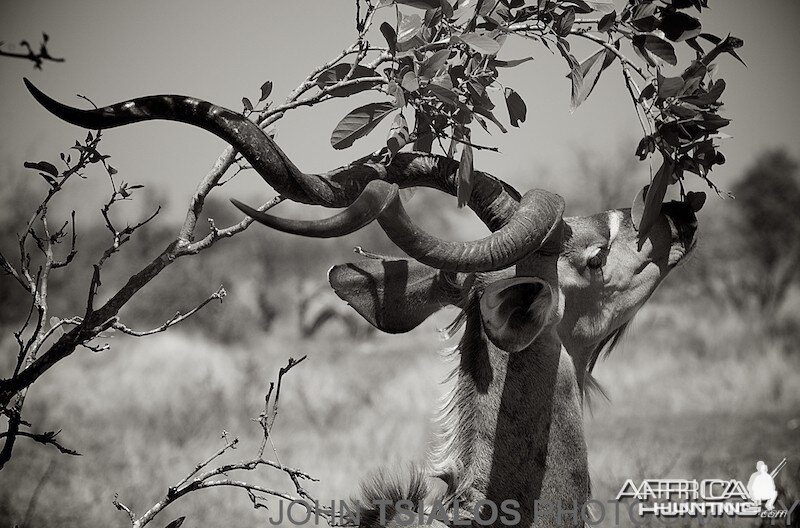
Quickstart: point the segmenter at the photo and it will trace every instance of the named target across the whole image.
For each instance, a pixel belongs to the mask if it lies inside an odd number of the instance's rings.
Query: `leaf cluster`
[[[705,180],[712,189],[719,190],[708,178],[711,168],[726,161],[717,144],[726,137],[720,130],[731,122],[720,114],[726,82],[716,77],[715,59],[724,52],[736,58],[743,41],[730,36],[723,38],[704,32],[699,17],[708,6],[707,0],[629,0],[618,14],[612,0],[382,0],[374,7],[394,9],[394,23],[383,22],[380,27],[386,58],[382,69],[344,61],[320,73],[315,82],[322,89],[336,85],[327,95],[342,98],[371,89],[391,98],[387,101],[369,103],[352,110],[337,124],[331,136],[332,147],[342,150],[373,131],[382,120],[395,114],[383,153],[386,164],[403,147],[429,153],[435,147],[461,164],[462,205],[469,194],[474,149],[497,150],[490,145],[476,145],[472,140],[475,125],[490,133],[509,131],[496,105],[500,98],[510,125],[517,128],[527,119],[527,104],[517,91],[501,82],[502,71],[531,61],[533,57],[499,58],[507,38],[524,38],[561,55],[567,64],[573,109],[581,105],[590,95],[604,72],[617,62],[644,132],[635,152],[641,161],[658,152],[663,159],[650,184],[656,195],[663,196],[668,184],[680,184],[682,196],[684,175],[692,172]],[[582,61],[574,56],[571,43],[577,38],[594,42],[598,49]],[[657,216],[661,203],[653,195],[644,209],[650,218]],[[694,58],[680,69],[678,47],[684,47]]]

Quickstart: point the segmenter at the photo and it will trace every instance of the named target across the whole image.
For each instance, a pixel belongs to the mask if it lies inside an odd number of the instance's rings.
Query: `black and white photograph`
[[[0,528],[147,527],[559,528],[580,527],[800,527],[800,68],[800,1],[790,0],[146,0],[0,1]]]

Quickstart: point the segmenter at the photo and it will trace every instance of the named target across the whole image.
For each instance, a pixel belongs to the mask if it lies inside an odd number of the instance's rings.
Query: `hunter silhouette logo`
[[[750,477],[747,486],[747,490],[752,501],[760,505],[762,502],[766,501],[765,508],[769,511],[774,510],[774,504],[777,498],[777,491],[774,481],[775,476],[782,470],[786,463],[785,457],[772,472],[768,472],[768,466],[762,461],[756,462],[756,471]]]
[[[788,527],[794,520],[792,514],[800,502],[796,502],[791,509],[778,500],[778,493],[774,480],[777,475],[786,465],[786,457],[770,471],[764,460],[756,462],[756,470],[750,477],[745,487],[744,482],[734,479],[646,479],[637,484],[631,479],[627,480],[616,497],[617,501],[626,499],[634,501],[640,517],[651,516],[666,518],[677,517],[759,517],[767,519],[784,519]]]

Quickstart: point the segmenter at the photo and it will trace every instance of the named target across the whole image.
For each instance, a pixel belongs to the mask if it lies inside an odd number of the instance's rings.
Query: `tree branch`
[[[82,456],[79,452],[64,446],[56,440],[57,435],[61,434],[61,430],[57,431],[51,431],[43,433],[33,433],[22,431],[16,431],[16,436],[29,438],[39,443],[46,445],[52,445],[58,449],[61,453],[76,456]],[[4,438],[9,436],[10,432],[0,433],[0,438]]]
[[[49,39],[47,34],[43,32],[42,41],[40,44],[40,48],[38,52],[34,52],[32,48],[28,42],[24,40],[19,44],[28,51],[24,53],[6,51],[1,48],[6,43],[0,42],[0,56],[27,60],[33,62],[35,69],[41,70],[44,62],[47,61],[58,63],[66,62],[64,58],[56,58],[51,56],[47,48],[47,43]]]
[[[214,300],[222,301],[227,294],[226,290],[221,285],[218,290],[211,295],[195,308],[183,314],[176,312],[176,314],[159,327],[146,331],[136,331],[129,328],[119,321],[114,322],[111,327],[116,330],[135,337],[141,337],[151,335],[165,331],[171,327],[189,318],[199,311],[208,304]]]
[[[114,505],[118,509],[127,513],[133,528],[141,528],[148,524],[162,511],[181,498],[198,490],[219,487],[235,487],[245,489],[255,508],[267,508],[262,496],[270,496],[289,501],[303,501],[310,513],[331,520],[333,513],[325,512],[309,504],[316,501],[301,487],[300,480],[318,481],[299,469],[286,466],[279,462],[263,459],[264,443],[255,456],[249,460],[223,464],[202,473],[199,473],[213,462],[232,450],[236,449],[239,442],[238,438],[228,439],[228,432],[223,432],[224,445],[206,459],[196,464],[188,474],[173,486],[169,487],[165,495],[138,518],[130,508],[121,503],[115,494]],[[226,476],[235,471],[252,471],[262,466],[272,467],[287,474],[294,484],[297,497],[285,492],[230,478],[217,479],[222,475]],[[286,366],[279,369],[277,382],[271,382],[265,400],[265,411],[257,418],[267,438],[278,414],[280,388],[283,377],[293,368],[306,359],[305,356],[299,360],[289,359]]]

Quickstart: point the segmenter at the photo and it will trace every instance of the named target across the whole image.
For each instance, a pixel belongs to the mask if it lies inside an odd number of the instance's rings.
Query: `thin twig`
[[[182,497],[197,490],[218,487],[237,487],[246,490],[254,508],[267,508],[266,504],[259,495],[267,495],[290,501],[304,500],[313,503],[317,502],[302,488],[301,481],[318,481],[308,474],[298,469],[286,466],[279,462],[263,459],[264,443],[253,459],[220,465],[201,473],[206,468],[229,451],[236,449],[238,438],[228,439],[228,433],[223,431],[224,446],[193,467],[190,472],[177,483],[169,488],[164,496],[137,519],[130,509],[119,502],[115,495],[114,504],[118,509],[127,513],[134,528],[143,527],[153,520],[160,512]],[[298,496],[293,496],[285,492],[230,478],[217,479],[235,471],[252,471],[261,466],[267,466],[285,472],[294,485]],[[276,382],[270,383],[269,390],[265,399],[265,409],[258,418],[266,439],[275,422],[278,412],[280,387],[283,377],[294,367],[306,359],[305,356],[299,360],[289,359],[285,367],[280,368]],[[330,514],[307,504],[308,512],[331,520]],[[275,390],[275,398],[270,398]]]
[[[28,60],[34,63],[34,68],[41,70],[44,62],[47,61],[58,63],[66,62],[64,58],[57,58],[50,55],[48,50],[46,44],[49,39],[47,34],[43,34],[42,42],[40,44],[40,51],[34,52],[28,41],[22,41],[19,46],[26,48],[27,52],[25,53],[7,51],[0,49],[0,55],[6,57]],[[6,43],[0,42],[0,48]]]
[[[17,436],[30,438],[36,442],[46,445],[52,445],[58,449],[61,453],[76,456],[81,456],[80,453],[72,449],[66,447],[56,440],[56,438],[61,432],[61,430],[57,431],[51,431],[43,433],[32,433],[24,431],[15,432]],[[0,433],[0,439],[9,436],[9,432]]]
[[[212,294],[196,307],[186,313],[176,312],[176,314],[160,326],[156,328],[145,331],[136,331],[129,328],[122,323],[117,321],[112,324],[112,328],[131,336],[140,337],[151,335],[165,331],[171,327],[189,318],[199,311],[208,304],[214,300],[222,301],[228,293],[221,285],[218,290]]]

